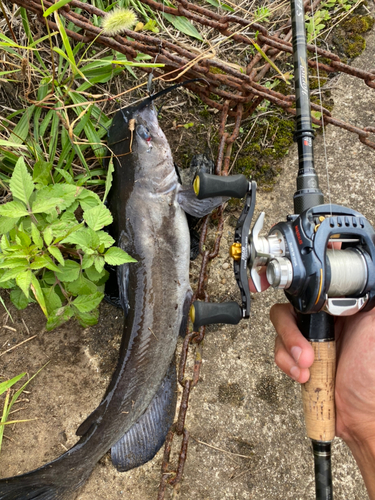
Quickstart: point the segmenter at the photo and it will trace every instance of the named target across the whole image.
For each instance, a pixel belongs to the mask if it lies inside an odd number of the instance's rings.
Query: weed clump
[[[253,135],[242,151],[235,167],[235,173],[240,173],[255,180],[266,190],[271,190],[276,179],[281,170],[280,159],[286,155],[293,140],[293,135],[295,127],[294,120],[285,117],[275,116],[269,116],[258,121],[254,129]],[[243,136],[246,137],[246,129]]]

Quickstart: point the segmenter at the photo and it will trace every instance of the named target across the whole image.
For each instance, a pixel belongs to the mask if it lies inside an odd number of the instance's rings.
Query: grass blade
[[[43,17],[48,17],[48,16],[64,6],[65,5],[71,2],[71,0],[59,0],[59,1],[50,7],[44,12]]]

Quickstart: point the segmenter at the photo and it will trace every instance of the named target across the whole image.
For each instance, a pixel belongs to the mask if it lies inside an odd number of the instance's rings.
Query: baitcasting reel
[[[280,222],[274,226],[266,237],[260,235],[264,220],[264,211],[260,215],[250,231],[255,206],[256,192],[256,182],[249,183],[243,175],[220,177],[207,174],[201,174],[195,179],[194,188],[198,198],[222,195],[240,198],[246,196],[245,205],[236,227],[234,241],[229,252],[234,261],[234,273],[241,293],[242,307],[235,302],[228,302],[220,304],[194,302],[191,312],[195,330],[203,325],[218,323],[236,324],[243,318],[248,318],[250,314],[250,295],[248,270],[257,291],[261,292],[260,277],[257,270],[261,266],[266,266],[266,277],[271,286],[284,290],[287,297],[297,311],[307,314],[323,311],[335,316],[353,315],[360,310],[369,310],[375,306],[375,232],[368,220],[361,214],[344,206],[324,204],[315,206],[304,211],[299,215],[288,215],[286,222]],[[341,249],[327,248],[328,243],[340,243]]]

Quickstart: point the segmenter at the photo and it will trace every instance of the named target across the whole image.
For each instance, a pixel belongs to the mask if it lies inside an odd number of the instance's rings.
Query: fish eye
[[[139,124],[136,129],[137,135],[147,142],[150,142],[151,140],[151,135],[148,129],[144,125],[140,124]]]

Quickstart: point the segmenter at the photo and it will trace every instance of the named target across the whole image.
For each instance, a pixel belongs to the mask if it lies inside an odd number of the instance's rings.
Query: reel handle
[[[316,496],[317,500],[333,500],[332,485],[331,464],[330,460],[331,452],[331,442],[335,436],[335,387],[336,353],[334,334],[334,317],[324,312],[312,314],[305,314],[297,313],[297,321],[299,329],[311,344],[314,350],[314,361],[310,369],[310,379],[302,387],[302,396],[307,434],[312,439],[315,467],[315,476]]]
[[[195,193],[198,199],[201,199],[218,196],[227,196],[235,198],[243,198],[249,190],[250,186],[249,182],[245,176],[241,174],[230,176],[221,176],[204,173],[199,173],[195,178],[193,185]]]
[[[190,308],[190,317],[193,323],[194,329],[196,332],[201,326],[205,325],[221,323],[226,324],[238,324],[243,317],[243,313],[241,308],[238,303],[233,301],[221,303],[214,303],[195,301]]]

